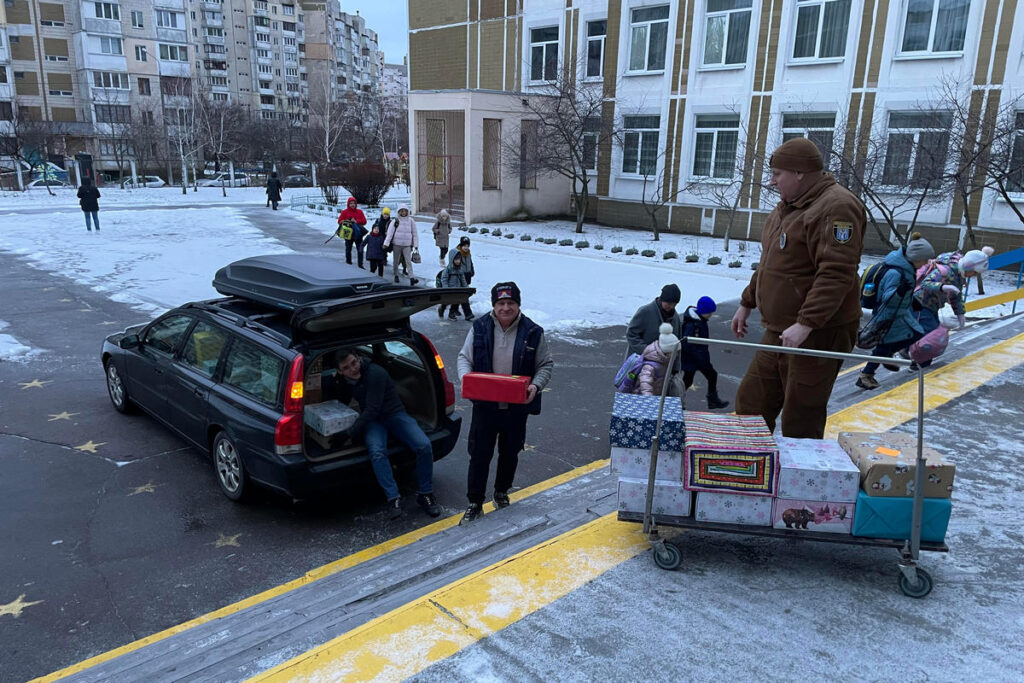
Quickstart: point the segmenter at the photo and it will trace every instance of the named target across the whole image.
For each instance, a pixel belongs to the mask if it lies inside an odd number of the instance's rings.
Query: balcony
[[[121,104],[125,105],[129,104],[130,94],[129,90],[114,88],[97,87],[94,85],[90,85],[89,90],[91,99],[102,104]]]
[[[189,62],[171,61],[158,60],[158,71],[160,76],[166,76],[189,77],[190,73]]]
[[[0,45],[0,63],[6,63],[10,61],[10,55],[8,49],[6,45]]]
[[[154,9],[168,9],[182,11],[185,9],[185,4],[184,0],[153,0]],[[223,6],[218,3],[219,6]]]
[[[223,19],[215,19],[204,15],[204,20],[203,22],[204,26],[215,27],[223,27]]]
[[[187,33],[184,29],[166,28],[157,27],[156,30],[157,39],[164,42],[183,43],[189,42],[188,39]]]
[[[275,95],[276,93],[273,87],[268,88],[260,87],[258,90],[259,94],[264,95]]]
[[[277,108],[275,104],[267,104],[261,103],[260,105],[260,109],[262,110],[269,111],[273,111]]]
[[[257,64],[266,65],[272,65],[272,59],[268,57],[257,57],[256,62]]]
[[[298,53],[297,46],[282,45],[282,52],[296,54]]]
[[[214,2],[207,0],[202,3],[203,9],[214,11],[223,11],[224,8],[222,3],[218,2]]]
[[[86,69],[123,72],[127,71],[127,63],[125,55],[112,55],[92,52],[88,52],[83,55],[80,53],[82,63]]]
[[[93,16],[82,16],[82,30],[89,33],[122,36],[121,22],[116,20],[100,19]]]
[[[13,95],[11,84],[7,83],[2,83],[4,84],[0,84],[0,101],[8,101],[12,99]]]
[[[223,36],[205,35],[204,38],[204,43],[212,45],[225,45],[225,39]]]

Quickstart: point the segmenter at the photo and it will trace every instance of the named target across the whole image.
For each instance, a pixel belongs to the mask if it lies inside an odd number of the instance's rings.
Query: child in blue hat
[[[681,347],[681,367],[683,371],[683,379],[686,390],[692,386],[695,375],[698,371],[707,379],[707,405],[710,410],[725,408],[730,404],[720,398],[717,391],[718,374],[711,364],[709,349],[707,345],[684,343]],[[717,309],[716,303],[709,296],[702,296],[695,306],[689,306],[682,315],[682,337],[709,338],[708,320]]]

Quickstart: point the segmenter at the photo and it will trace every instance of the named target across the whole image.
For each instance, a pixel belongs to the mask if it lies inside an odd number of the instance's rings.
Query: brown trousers
[[[823,438],[827,415],[827,406],[835,380],[842,364],[840,360],[764,352],[759,350],[755,355],[737,391],[735,408],[737,414],[762,415],[773,433],[781,411],[782,436],[796,438]],[[843,326],[813,330],[801,348],[835,351],[847,353],[853,349],[860,321]],[[766,330],[760,344],[780,346],[779,333]]]

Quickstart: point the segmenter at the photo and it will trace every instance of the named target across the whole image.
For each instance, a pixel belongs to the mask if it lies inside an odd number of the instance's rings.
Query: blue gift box
[[[902,540],[910,538],[913,498],[909,497],[880,497],[867,495],[864,491],[860,491],[857,500],[852,531],[853,536]],[[951,500],[946,498],[924,498],[923,503],[921,540],[929,542],[943,542],[951,514]]]
[[[616,447],[650,449],[656,429],[660,396],[649,396],[617,393],[615,395],[610,427],[610,446]],[[660,449],[668,451],[682,451],[685,435],[681,400],[677,397],[666,397],[665,401],[660,439]]]

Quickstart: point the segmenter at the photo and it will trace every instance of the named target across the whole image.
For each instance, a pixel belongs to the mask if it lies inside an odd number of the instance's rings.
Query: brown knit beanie
[[[821,153],[813,142],[803,137],[798,137],[786,141],[775,150],[769,161],[769,167],[777,169],[787,170],[799,173],[809,173],[823,170],[823,164]]]

